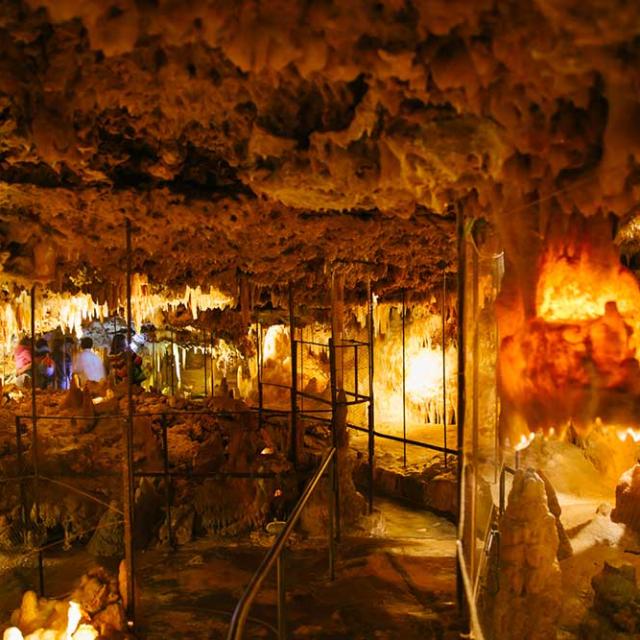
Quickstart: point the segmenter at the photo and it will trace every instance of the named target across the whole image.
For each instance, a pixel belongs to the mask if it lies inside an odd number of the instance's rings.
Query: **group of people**
[[[36,387],[40,389],[70,389],[72,376],[76,376],[77,383],[81,388],[88,382],[100,382],[105,379],[107,374],[104,362],[100,356],[93,348],[93,339],[85,336],[80,340],[79,349],[73,356],[75,344],[73,338],[66,336],[53,339],[51,349],[47,340],[43,337],[37,339],[32,354],[32,340],[28,337],[21,339],[14,352],[16,383],[20,386],[29,386],[34,375]],[[128,353],[132,353],[133,377],[134,384],[140,384],[145,378],[142,366],[142,358],[129,348],[125,333],[116,333],[113,339],[108,361],[109,369],[116,384],[128,379]]]

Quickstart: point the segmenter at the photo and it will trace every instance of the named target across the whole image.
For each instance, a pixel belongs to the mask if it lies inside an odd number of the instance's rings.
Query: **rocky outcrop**
[[[640,632],[640,590],[637,585],[635,568],[631,565],[622,565],[618,567],[605,562],[602,571],[594,577],[591,582],[595,594],[592,608],[581,626],[581,637],[587,640],[621,640],[629,638],[636,638]]]
[[[9,635],[9,630],[5,634],[4,638],[27,637],[70,637],[77,630],[77,637],[96,638],[122,637],[126,630],[125,616],[123,603],[119,590],[117,578],[102,568],[96,567],[83,576],[72,593],[68,601],[39,598],[34,591],[24,592],[20,608],[16,609],[11,616],[12,627],[19,629],[22,634]],[[78,615],[78,621],[70,628],[71,613],[72,608]]]
[[[549,511],[545,483],[534,470],[517,470],[504,515],[500,520],[499,591],[491,603],[494,637],[504,640],[552,640],[556,638],[556,623],[561,610],[561,575],[557,557],[559,542],[555,516]]]
[[[557,496],[556,492],[546,474],[540,469],[536,469],[536,472],[544,482],[547,499],[547,505],[549,510],[555,518],[559,542],[557,558],[561,561],[569,557],[573,554],[571,543],[562,523],[560,518],[562,511]]]
[[[637,531],[640,531],[640,463],[636,463],[633,467],[627,470],[621,477],[616,488],[616,504],[611,513],[611,519],[615,522],[622,523]]]

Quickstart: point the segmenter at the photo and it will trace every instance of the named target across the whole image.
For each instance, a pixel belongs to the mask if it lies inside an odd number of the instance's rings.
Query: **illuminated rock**
[[[616,505],[611,514],[611,519],[615,522],[622,523],[637,531],[640,531],[640,463],[636,463],[633,467],[627,470],[620,478],[616,487]]]
[[[532,433],[541,428],[547,434],[552,428],[561,433],[570,423],[582,438],[589,433],[598,419],[605,424],[635,424],[640,418],[640,360],[637,336],[640,332],[640,287],[632,272],[620,264],[617,250],[610,238],[610,224],[604,217],[587,220],[572,217],[570,233],[551,224],[546,243],[528,257],[539,266],[535,273],[526,275],[534,284],[533,289],[526,288],[524,276],[518,279],[512,271],[498,302],[498,321],[501,335],[500,356],[500,385],[503,404],[502,437],[518,440],[517,425],[524,423]]]
[[[544,481],[531,469],[518,471],[515,476],[505,512],[500,522],[499,590],[493,601],[493,626],[495,637],[505,640],[553,640],[556,636],[556,622],[560,614],[558,603],[561,599],[561,575],[557,557],[559,542],[555,516],[549,511]]]

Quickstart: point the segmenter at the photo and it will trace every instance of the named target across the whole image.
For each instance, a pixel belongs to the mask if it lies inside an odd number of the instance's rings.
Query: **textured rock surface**
[[[22,599],[21,606],[11,614],[11,624],[20,629],[25,637],[43,638],[56,637],[68,637],[67,631],[68,613],[70,601],[79,607],[81,625],[86,624],[94,628],[101,638],[116,637],[127,637],[125,633],[125,616],[116,578],[100,567],[95,567],[82,577],[69,597],[69,601],[40,598],[32,591],[25,592]],[[84,636],[80,625],[77,637]],[[33,632],[35,636],[27,636]]]
[[[5,271],[13,276],[62,282],[62,274],[73,274],[76,282],[99,283],[122,272],[123,218],[129,215],[137,225],[135,267],[164,282],[205,281],[239,269],[264,285],[291,279],[311,285],[325,281],[324,267],[345,259],[372,262],[348,269],[352,285],[367,273],[384,286],[428,287],[438,259],[451,260],[452,219],[447,205],[467,197],[471,214],[497,211],[504,237],[520,248],[530,243],[551,213],[611,211],[623,216],[637,201],[640,102],[637,96],[640,6],[620,0],[515,0],[505,1],[400,0],[339,2],[197,0],[193,2],[10,0],[0,7],[1,52],[0,57],[0,246]],[[513,235],[524,224],[532,232]],[[190,264],[175,259],[187,252]]]
[[[544,481],[531,469],[518,471],[515,476],[505,512],[499,524],[500,538],[499,590],[493,603],[494,635],[502,640],[546,640],[556,638],[556,622],[560,613],[561,585],[561,575],[557,557],[559,541],[555,518],[549,510]]]
[[[620,640],[628,638],[636,638],[640,629],[640,590],[637,586],[635,568],[631,565],[614,566],[605,561],[602,571],[592,578],[592,586],[595,593],[593,607],[587,616],[581,627],[581,637],[596,640]]]
[[[573,554],[571,543],[560,518],[562,511],[556,492],[548,478],[541,469],[537,469],[536,473],[544,482],[548,508],[554,517],[556,522],[556,527],[559,541],[557,557],[559,561],[563,560],[569,557]]]
[[[616,505],[611,514],[611,519],[616,522],[625,524],[635,531],[640,531],[640,463],[636,463],[633,467],[629,469],[622,475],[616,488]]]
[[[245,411],[239,415],[230,413],[223,416],[197,415],[203,405],[194,407],[187,402],[149,393],[136,395],[136,411],[145,415],[134,418],[134,459],[137,471],[156,473],[163,468],[161,414],[166,411],[170,469],[184,474],[229,472],[275,474],[274,478],[198,478],[176,477],[172,485],[173,517],[176,528],[175,542],[191,540],[197,518],[199,532],[234,533],[260,526],[269,518],[275,490],[280,488],[289,502],[297,497],[295,482],[290,475],[291,465],[274,442],[281,442],[282,427],[272,422],[259,429],[256,413],[247,413],[244,403],[235,400],[227,409]],[[45,416],[74,416],[78,410],[64,405],[70,394],[49,392],[38,395],[38,441],[39,463],[38,520],[32,485],[25,482],[26,511],[30,521],[37,524],[30,533],[34,545],[57,540],[67,548],[77,541],[88,543],[89,552],[98,557],[119,556],[123,546],[122,481],[123,424],[121,419],[104,415],[93,417],[91,430],[87,430],[83,420],[46,419]],[[135,490],[135,544],[142,549],[167,536],[166,527],[159,531],[166,520],[166,493],[162,478],[137,479]],[[13,548],[23,542],[20,485],[16,482],[6,482],[0,488],[0,545]],[[20,403],[12,402],[0,409],[0,424],[5,427],[0,440],[0,472],[5,476],[16,475],[15,416],[30,413],[30,398],[27,394]],[[29,421],[23,421],[22,443],[25,469],[30,470],[33,451]],[[186,513],[177,508],[184,504],[194,504],[195,512]],[[211,410],[220,409],[217,398],[210,401]],[[183,414],[170,414],[173,409],[188,411]],[[268,446],[272,453],[261,454]]]

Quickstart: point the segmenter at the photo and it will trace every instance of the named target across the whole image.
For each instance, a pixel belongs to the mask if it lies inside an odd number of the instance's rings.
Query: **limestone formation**
[[[45,598],[39,598],[35,592],[29,591],[24,593],[20,607],[11,614],[11,625],[19,630],[23,634],[16,637],[35,638],[53,638],[70,637],[78,629],[77,637],[90,638],[103,638],[124,637],[126,630],[123,602],[119,591],[117,578],[100,567],[95,567],[82,577],[68,600],[57,600]],[[73,627],[69,627],[71,619],[69,613],[73,609],[78,612],[78,619]],[[13,638],[17,635],[8,635],[8,630],[3,637]]]
[[[631,565],[614,566],[605,561],[602,571],[594,577],[591,582],[595,594],[592,608],[581,626],[581,637],[587,640],[621,640],[629,638],[636,638],[640,632],[640,590],[637,585],[635,568]]]
[[[534,470],[529,469],[516,472],[505,512],[499,524],[500,538],[499,571],[499,590],[492,604],[493,628],[495,637],[504,640],[553,640],[556,636],[556,622],[560,613],[561,591],[561,575],[557,557],[559,541],[556,520],[550,511],[544,482]]]
[[[611,519],[615,522],[622,523],[636,531],[640,531],[640,463],[637,463],[621,476],[616,487],[616,504],[611,513]]]
[[[555,518],[559,544],[557,557],[559,561],[563,560],[569,557],[573,554],[571,543],[562,523],[560,518],[562,511],[556,492],[546,474],[540,469],[536,469],[536,473],[544,482],[548,508]]]
[[[639,6],[629,2],[513,0],[498,3],[400,0],[308,3],[213,0],[174,2],[15,0],[1,5],[0,109],[3,135],[0,168],[3,271],[19,283],[34,277],[64,287],[66,276],[104,293],[121,274],[124,216],[132,218],[136,235],[134,266],[167,284],[216,279],[231,292],[237,268],[262,286],[298,281],[305,296],[326,280],[323,268],[341,259],[363,261],[347,271],[350,284],[370,275],[381,290],[431,288],[440,258],[451,263],[453,224],[451,205],[464,199],[473,214],[497,217],[516,249],[527,246],[550,211],[592,213],[601,210],[622,216],[635,205],[636,157],[640,148],[637,95]],[[532,234],[511,239],[514,225],[530,223]],[[188,266],[175,258],[187,250],[193,258]],[[522,204],[540,198],[540,210]]]

